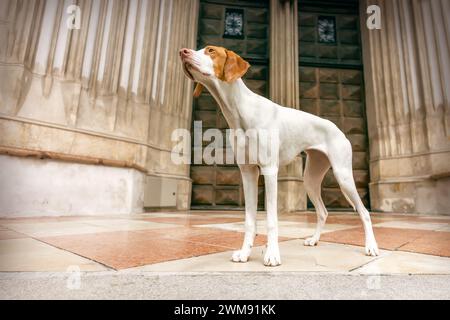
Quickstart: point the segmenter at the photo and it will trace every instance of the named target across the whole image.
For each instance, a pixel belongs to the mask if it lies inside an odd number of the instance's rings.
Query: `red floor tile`
[[[300,222],[315,223],[317,219],[316,216],[316,214],[304,214],[302,215],[280,215],[279,220],[282,221]]]
[[[362,223],[358,214],[352,215],[338,215],[330,214],[327,218],[326,223],[334,224],[355,225],[362,225]],[[315,212],[314,214],[309,214],[301,216],[295,216],[281,217],[280,220],[284,221],[301,222],[312,223],[316,223],[317,219]],[[371,217],[372,222],[373,224],[388,221],[388,220],[383,219],[375,217]]]
[[[176,235],[170,234],[166,236],[174,239],[193,242],[203,243],[211,245],[220,246],[226,247],[232,249],[238,249],[241,247],[244,237],[244,233],[222,230],[216,230],[208,228],[210,230],[205,230],[205,232],[195,232],[181,236],[178,234]],[[254,245],[257,246],[262,245],[266,243],[267,239],[265,235],[258,235],[255,239]],[[280,241],[286,240],[283,237]]]
[[[48,237],[40,238],[40,240],[57,247],[77,254],[96,261],[115,269],[122,269],[172,260],[181,259],[237,249],[242,245],[244,233],[208,228],[174,227],[170,228],[143,230],[127,232],[126,231],[79,235]],[[266,236],[260,235],[255,240],[255,245],[263,245],[266,241]],[[289,238],[280,238],[281,242]]]
[[[172,260],[181,259],[224,251],[229,250],[229,248],[166,238],[161,237],[156,231],[153,235],[150,231],[146,233],[138,232],[113,232],[93,234],[51,237],[41,238],[40,240],[57,247],[77,254],[96,261],[115,269],[122,269]]]
[[[231,249],[239,249],[244,238],[244,232],[230,231],[211,227],[207,228],[201,227],[187,227],[183,228],[177,227],[175,228],[166,228],[157,230],[158,235],[164,238],[173,239],[183,241],[201,242],[213,245],[227,247]],[[253,245],[258,246],[266,243],[267,239],[265,235],[258,234]],[[285,237],[279,237],[279,241],[293,240],[291,238]],[[141,230],[136,232],[142,233],[155,232],[154,230]]]
[[[399,248],[399,250],[403,251],[407,251],[427,254],[441,256],[450,257],[450,232],[433,231],[425,235],[410,242]]]
[[[374,227],[373,229],[379,247],[383,249],[394,250],[416,239],[432,234],[435,231],[411,229],[390,228],[380,227]],[[362,227],[342,230],[326,233],[321,236],[321,241],[333,242],[361,246],[365,245],[364,231]]]
[[[210,217],[190,216],[185,217],[165,217],[145,218],[138,219],[140,220],[161,223],[178,224],[188,226],[198,225],[211,224],[217,224],[228,223],[239,222],[244,220],[244,218],[238,218],[216,217]]]
[[[450,224],[450,219],[440,218],[436,218],[418,217],[412,217],[404,220],[408,222],[427,223],[445,223]]]

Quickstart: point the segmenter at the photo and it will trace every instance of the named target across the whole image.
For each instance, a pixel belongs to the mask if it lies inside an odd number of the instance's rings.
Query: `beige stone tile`
[[[325,233],[334,231],[350,229],[354,228],[355,227],[351,225],[339,224],[325,224],[325,225],[323,229],[322,233]]]
[[[418,221],[387,221],[389,222],[385,222],[374,224],[374,226],[379,227],[399,228],[404,229],[409,229],[430,230],[439,230],[443,228],[448,228],[450,225],[445,223],[422,222]]]
[[[199,225],[195,227],[204,228],[216,228],[224,230],[234,231],[243,232],[244,230],[244,224],[242,223],[225,223],[221,224],[209,224]]]
[[[284,237],[297,238],[304,238],[312,236],[314,233],[316,224],[314,223],[299,222],[285,221],[279,221],[278,225],[279,231],[279,235]],[[238,222],[234,223],[217,224],[203,225],[198,227],[206,227],[219,228],[224,230],[228,230],[241,232],[245,232],[245,226],[244,222]],[[323,233],[352,228],[353,227],[348,225],[332,224],[326,224],[324,228]],[[264,221],[257,221],[257,233],[267,235],[266,222]]]
[[[190,213],[188,214],[202,215],[234,215],[234,216],[238,215],[242,215],[244,214],[244,210],[232,211],[234,210],[227,211],[213,210],[215,211],[201,210],[192,210],[188,212]],[[260,213],[259,211],[258,214]]]
[[[306,223],[302,223],[290,221],[279,221],[278,224],[279,228],[281,226],[306,226]],[[215,226],[219,225],[222,226],[231,225],[238,226],[242,228],[241,231],[244,231],[245,221],[240,221],[242,222],[237,222],[221,224],[211,224],[211,226]],[[266,228],[266,220],[258,220],[257,223],[257,228],[262,230]],[[316,225],[314,224],[310,224],[310,226],[314,227]]]
[[[67,271],[68,267],[73,266],[79,267],[81,271],[97,271],[108,270],[105,267],[93,261],[84,258],[63,250],[54,247],[30,238],[18,239],[0,240],[0,271],[5,272],[36,271]]]
[[[212,212],[204,212],[200,213],[196,212],[192,213],[187,213],[183,212],[177,213],[160,213],[162,212],[148,213],[140,214],[130,216],[134,219],[151,218],[182,218],[188,219],[192,217],[200,218],[198,217],[211,218],[240,218],[244,219],[245,215],[243,212],[237,213],[222,213]]]
[[[446,226],[441,227],[435,231],[441,231],[450,232],[450,223],[448,224],[444,225]]]
[[[56,222],[34,223],[28,223],[6,224],[5,226],[10,229],[33,237],[60,236],[59,235],[81,234],[94,233],[107,232],[111,230],[105,227],[91,225],[86,223],[80,222],[66,221],[61,222]]]
[[[279,226],[279,235],[281,236],[293,238],[305,238],[310,237],[314,234],[315,230],[315,227],[309,226],[304,226],[302,227],[297,225],[295,226]],[[262,230],[262,234],[267,234],[266,230]]]
[[[242,221],[240,222],[224,223],[216,224],[212,224],[198,225],[198,227],[211,227],[216,228],[241,232],[245,232],[245,223],[246,222]],[[266,224],[266,220],[261,220],[263,221],[257,221],[257,229],[258,233],[263,234],[265,234]],[[278,225],[279,227],[290,226],[295,226],[299,224],[297,222],[285,221],[279,221]]]
[[[234,218],[212,217],[190,216],[184,217],[169,217],[171,218],[164,217],[142,218],[141,220],[150,222],[161,223],[189,226],[207,224],[232,223],[236,222],[240,222],[243,220],[239,218]]]
[[[143,218],[162,217],[166,218],[166,217],[170,218],[171,217],[185,217],[189,214],[185,213],[168,213],[160,212],[156,212],[154,213],[147,213],[135,215],[130,216],[130,218],[136,219]]]
[[[135,215],[132,217],[143,217],[147,218],[152,217],[186,217],[192,216],[199,217],[216,218],[214,217],[223,218],[240,218],[244,219],[245,215],[244,211],[192,211],[187,213],[185,212],[164,213],[158,212]],[[265,218],[266,217],[265,213],[258,212],[258,218]]]
[[[255,247],[249,260],[247,263],[234,263],[230,261],[232,251],[214,254],[186,259],[155,264],[132,269],[131,270],[163,272],[244,272],[250,271],[269,272],[293,271],[314,272],[346,272],[363,265],[371,261],[376,258],[365,256],[363,248],[359,247],[328,243],[321,243],[315,247],[309,247],[303,246],[303,240],[293,240],[280,243],[282,265],[275,268],[265,267],[263,264],[264,246]],[[386,254],[383,250],[382,255]]]
[[[433,256],[422,254],[397,251],[393,251],[383,257],[377,259],[360,268],[353,271],[352,273],[363,274],[450,274],[450,258]]]
[[[419,219],[436,220],[446,220],[450,222],[450,216],[448,215],[424,215],[420,214],[422,215],[416,215],[412,216],[415,217]]]
[[[15,232],[16,231],[6,230],[0,230],[0,240],[15,239],[23,238],[27,238],[27,236],[23,234]]]
[[[226,214],[223,213],[219,214],[215,213],[211,214],[212,213],[206,214],[201,214],[203,215],[198,214],[194,215],[198,217],[204,216],[218,218],[242,218],[244,221],[245,217],[245,215],[242,211],[242,213],[238,213]]]
[[[174,226],[171,224],[167,224],[150,222],[132,219],[120,218],[96,219],[81,217],[73,221],[42,222],[24,223],[9,223],[4,225],[12,230],[34,237],[43,237],[69,235],[95,233],[118,231],[125,231],[142,230],[172,227]]]
[[[307,223],[298,223],[295,225],[283,226],[279,226],[279,235],[281,236],[295,238],[304,238],[311,237],[315,232],[315,224]],[[332,224],[326,224],[323,230],[322,229],[322,234],[330,232],[352,228],[353,227],[348,225]],[[264,235],[267,232],[264,230]]]

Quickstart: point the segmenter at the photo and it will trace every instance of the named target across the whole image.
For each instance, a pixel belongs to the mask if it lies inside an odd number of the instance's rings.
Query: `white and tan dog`
[[[206,87],[215,99],[231,129],[278,130],[279,142],[278,159],[267,163],[247,164],[239,164],[242,177],[245,196],[245,238],[241,249],[233,253],[232,260],[236,262],[244,262],[248,260],[256,233],[257,189],[259,173],[264,174],[267,217],[267,248],[264,258],[264,265],[275,266],[281,264],[278,241],[277,194],[277,178],[278,168],[289,163],[304,150],[307,154],[306,166],[304,174],[304,183],[307,193],[317,211],[317,224],[315,234],[303,243],[308,246],[317,245],[328,214],[321,197],[321,183],[330,165],[343,193],[348,201],[359,214],[365,230],[365,251],[367,255],[376,256],[379,252],[372,228],[371,219],[358,194],[354,181],[352,169],[352,147],[345,135],[330,121],[295,109],[283,107],[251,91],[244,83],[241,78],[247,71],[250,65],[235,53],[222,47],[208,46],[200,50],[181,49],[179,53],[186,76],[198,83],[193,94],[197,97],[201,94],[201,90]],[[237,145],[233,149],[241,147]]]

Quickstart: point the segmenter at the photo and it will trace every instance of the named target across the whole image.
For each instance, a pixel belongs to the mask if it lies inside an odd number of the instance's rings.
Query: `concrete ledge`
[[[448,285],[450,275],[398,275],[380,276],[290,272],[278,273],[274,271],[270,273],[247,272],[207,273],[161,273],[149,272],[133,273],[128,271],[110,272],[97,272],[89,274],[81,273],[81,287],[77,290],[67,289],[68,273],[0,273],[0,299],[7,299],[196,299],[246,299],[250,300],[267,299],[378,299],[382,300],[405,299],[450,299]]]

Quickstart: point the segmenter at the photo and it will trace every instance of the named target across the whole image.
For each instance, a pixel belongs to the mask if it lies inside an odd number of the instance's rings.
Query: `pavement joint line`
[[[380,255],[365,263],[364,263],[361,265],[352,269],[348,270],[349,273],[353,272],[357,272],[357,270],[363,268],[363,267],[372,263],[388,256],[392,254],[392,251],[386,249],[387,253],[386,255]]]
[[[450,274],[432,273],[421,273],[417,274],[413,273],[369,273],[365,274],[357,273],[350,273],[342,271],[271,271],[214,271],[176,272],[170,271],[166,272],[160,271],[136,271],[124,269],[120,270],[88,271],[81,271],[80,273],[84,276],[94,277],[97,276],[124,276],[129,275],[151,277],[167,277],[180,276],[191,277],[220,276],[246,276],[250,277],[255,276],[282,276],[284,277],[300,275],[311,276],[341,276],[350,278],[378,276],[388,277],[393,276],[409,278],[414,277],[425,277],[429,276],[450,277]],[[0,280],[6,279],[5,276],[22,276],[26,278],[32,277],[32,276],[48,278],[50,276],[61,278],[67,277],[67,272],[63,271],[53,271],[49,272],[39,271],[23,271],[19,272],[15,271],[0,271]]]
[[[111,267],[101,262],[95,260],[91,258],[63,248],[57,246],[46,242],[38,238],[32,237],[30,235],[30,238],[44,244],[55,248],[75,255],[82,258],[86,259],[90,261],[101,265],[104,267],[105,267],[110,270],[116,270],[116,271],[118,270]]]

